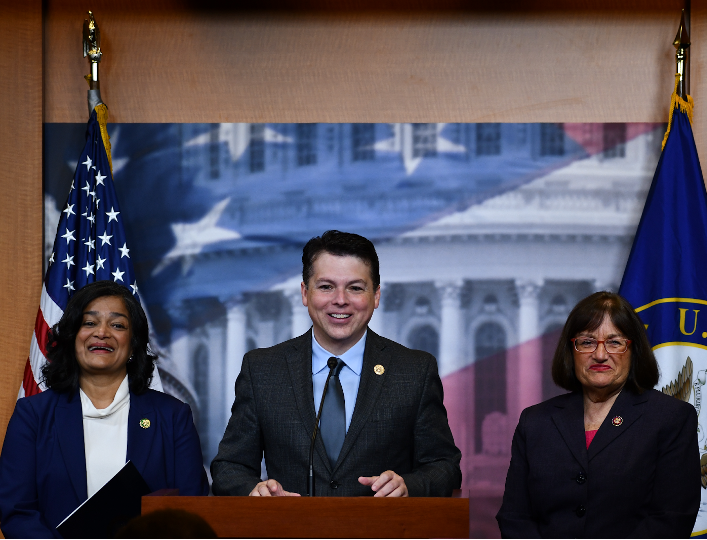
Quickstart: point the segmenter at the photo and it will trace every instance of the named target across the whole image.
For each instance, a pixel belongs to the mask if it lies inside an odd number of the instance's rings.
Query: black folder
[[[120,471],[91,497],[84,502],[57,526],[57,531],[65,538],[114,538],[117,530],[126,524],[131,519],[140,515],[141,511],[141,497],[152,492],[132,462],[128,461]]]

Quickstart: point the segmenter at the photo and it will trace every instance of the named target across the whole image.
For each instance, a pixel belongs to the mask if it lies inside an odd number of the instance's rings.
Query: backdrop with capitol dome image
[[[381,264],[381,304],[370,321],[372,330],[409,347],[425,350],[437,356],[452,432],[462,452],[463,487],[479,500],[488,499],[488,512],[471,523],[472,536],[499,536],[493,516],[498,508],[508,466],[512,433],[523,408],[563,392],[552,384],[549,367],[561,326],[575,303],[595,290],[618,290],[658,158],[665,129],[664,124],[460,124],[456,123],[346,124],[109,124],[115,183],[142,301],[150,317],[164,390],[192,405],[206,465],[212,461],[229,417],[242,355],[255,347],[267,347],[305,332],[311,324],[300,294],[302,245],[329,228],[359,233],[375,241]],[[48,123],[44,125],[45,259],[50,256],[56,228],[84,140],[85,124]]]

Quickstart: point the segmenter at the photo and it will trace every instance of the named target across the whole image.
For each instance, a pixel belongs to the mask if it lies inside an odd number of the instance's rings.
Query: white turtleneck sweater
[[[127,457],[128,421],[130,398],[127,374],[117,391],[112,403],[106,409],[96,409],[86,394],[80,389],[80,394],[82,409],[86,465],[88,497],[92,496],[104,485],[125,465]]]

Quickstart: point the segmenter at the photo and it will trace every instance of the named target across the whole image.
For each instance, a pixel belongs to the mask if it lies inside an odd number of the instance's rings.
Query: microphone
[[[338,363],[338,359],[334,357],[330,357],[327,362],[327,366],[330,370],[326,380],[321,399],[318,412],[316,417],[314,429],[311,438],[309,457],[309,470],[307,494],[308,496],[313,497],[314,493],[313,459],[314,447],[319,428],[319,424],[322,408],[330,380]]]

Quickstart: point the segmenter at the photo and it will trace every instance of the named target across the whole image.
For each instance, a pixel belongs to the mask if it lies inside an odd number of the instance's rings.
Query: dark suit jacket
[[[513,439],[511,464],[508,472],[502,507],[497,516],[502,535],[511,538],[569,538],[630,537],[647,538],[690,537],[701,498],[700,463],[697,438],[697,416],[694,406],[651,389],[639,395],[623,389],[587,450],[585,441],[583,399],[581,392],[562,395],[523,411]],[[624,420],[619,426],[613,425],[612,420],[618,416]]]
[[[40,394],[19,400],[9,423],[0,460],[0,527],[6,537],[44,538],[59,537],[55,527],[88,497],[81,402],[78,392],[61,394],[48,390]],[[164,488],[178,488],[181,495],[208,495],[208,487],[199,441],[189,406],[166,394],[150,390],[143,394],[130,394],[127,455],[153,491]],[[138,423],[144,418],[150,419],[150,428],[142,429]]]
[[[359,484],[358,477],[378,475],[389,469],[403,476],[411,496],[447,496],[461,484],[460,452],[454,444],[443,402],[443,392],[434,357],[424,352],[411,350],[377,335],[368,329],[359,390],[352,418],[338,461],[332,470],[320,437],[316,440],[314,461],[315,491],[317,496],[353,496],[374,494],[370,488]],[[236,396],[231,417],[211,468],[214,495],[247,495],[260,480],[260,464],[264,450],[268,476],[280,482],[287,491],[306,494],[310,442],[315,420],[311,366],[311,330],[304,335],[267,349],[254,350],[245,355],[236,386]],[[386,371],[380,376],[374,373],[375,365],[382,365]]]

